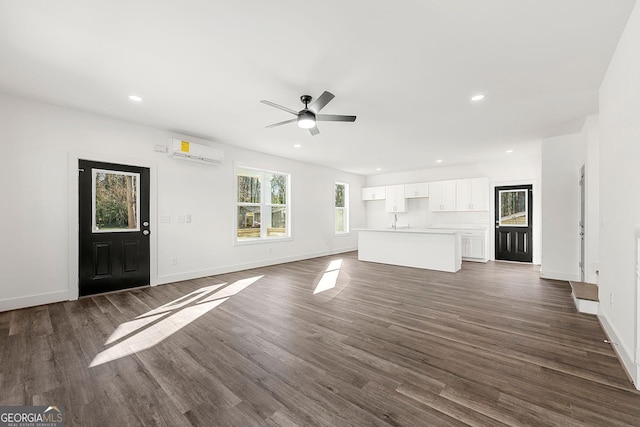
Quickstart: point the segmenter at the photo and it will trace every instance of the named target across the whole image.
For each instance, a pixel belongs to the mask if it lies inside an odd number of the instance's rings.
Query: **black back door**
[[[150,285],[149,207],[149,168],[91,161],[79,160],[79,292],[80,296]]]

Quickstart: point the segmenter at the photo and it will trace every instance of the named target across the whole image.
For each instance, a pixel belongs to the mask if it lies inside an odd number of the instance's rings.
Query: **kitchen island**
[[[358,260],[450,272],[457,272],[461,267],[461,236],[458,230],[397,228],[373,228],[369,229],[355,229],[358,233]]]

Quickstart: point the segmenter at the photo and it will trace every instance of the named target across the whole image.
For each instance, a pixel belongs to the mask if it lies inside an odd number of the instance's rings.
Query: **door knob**
[[[143,226],[147,227],[148,225],[149,227],[149,222],[148,221],[144,221],[143,224]]]
[[[149,230],[143,230],[143,235],[145,235],[145,236],[150,234]]]

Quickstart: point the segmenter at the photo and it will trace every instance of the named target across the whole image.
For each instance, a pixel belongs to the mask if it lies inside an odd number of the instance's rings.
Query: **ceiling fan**
[[[322,121],[355,122],[357,116],[344,115],[318,114],[335,96],[328,91],[324,91],[321,96],[311,103],[312,99],[311,95],[303,95],[299,98],[304,105],[304,109],[297,111],[266,100],[260,101],[263,103],[290,113],[298,117],[266,126],[266,128],[271,128],[290,123],[296,122],[300,128],[308,129],[312,135],[316,135],[320,133],[315,122]]]

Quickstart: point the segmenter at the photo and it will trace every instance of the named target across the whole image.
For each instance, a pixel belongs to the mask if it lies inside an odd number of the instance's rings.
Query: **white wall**
[[[580,216],[580,169],[585,162],[585,136],[581,134],[574,134],[545,139],[542,142],[542,254],[541,277],[564,280],[580,280],[579,266],[580,252],[579,226]]]
[[[637,3],[632,13],[612,59],[600,89],[600,107],[599,118],[600,140],[600,213],[601,217],[600,242],[600,318],[608,333],[619,345],[615,346],[628,370],[635,378],[636,388],[640,383],[640,375],[634,353],[640,350],[640,337],[638,316],[640,292],[636,283],[636,261],[637,253],[635,233],[640,224],[640,200],[638,187],[640,183],[640,78],[640,3]]]
[[[155,144],[166,145],[170,137],[182,135],[15,97],[0,94],[0,127],[3,136],[0,178],[2,183],[0,221],[0,285],[0,310],[73,298],[77,291],[76,232],[75,228],[77,189],[76,158],[102,159],[150,166],[151,172],[152,283],[161,283],[356,249],[358,235],[335,236],[333,232],[333,186],[335,181],[349,183],[351,188],[351,227],[364,226],[364,204],[359,200],[364,177],[193,138],[188,140],[222,148],[226,155],[225,163],[215,167],[178,160],[154,151]],[[292,225],[293,237],[291,241],[239,246],[234,246],[233,227],[235,217],[234,164],[239,164],[290,173],[292,177]],[[175,223],[175,216],[192,215],[192,223]],[[171,224],[156,224],[159,215],[174,217]],[[170,265],[173,257],[178,259],[178,265]]]
[[[541,197],[540,187],[541,177],[541,150],[540,140],[517,144],[513,153],[507,154],[501,159],[460,166],[440,167],[411,171],[371,175],[366,177],[365,186],[373,186],[470,178],[479,177],[488,177],[490,184],[490,212],[429,212],[428,198],[408,200],[407,212],[398,214],[398,223],[403,225],[408,223],[416,228],[447,224],[481,224],[493,227],[494,209],[494,190],[496,186],[532,184],[534,193],[533,226],[533,264],[540,264]],[[390,225],[393,219],[393,214],[385,212],[384,201],[367,201],[366,206],[366,227],[385,227]],[[495,254],[493,238],[491,237],[489,251],[492,260]]]

